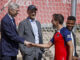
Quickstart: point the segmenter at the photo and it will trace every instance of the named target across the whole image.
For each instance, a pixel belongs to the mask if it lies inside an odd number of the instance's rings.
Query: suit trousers
[[[1,58],[1,60],[17,60],[17,56],[10,56],[2,55]]]
[[[42,54],[38,53],[40,54],[36,56],[35,53],[35,51],[33,54],[29,55],[26,54],[22,56],[23,60],[41,60],[42,56]]]

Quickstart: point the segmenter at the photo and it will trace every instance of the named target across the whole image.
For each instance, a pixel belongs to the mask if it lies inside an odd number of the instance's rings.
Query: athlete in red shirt
[[[70,31],[68,31],[68,29],[64,27],[62,28],[56,32],[51,40],[49,41],[53,42],[51,43],[55,45],[55,60],[68,60],[69,56],[67,59],[68,51],[67,49],[68,47],[66,43],[70,41],[71,41]]]

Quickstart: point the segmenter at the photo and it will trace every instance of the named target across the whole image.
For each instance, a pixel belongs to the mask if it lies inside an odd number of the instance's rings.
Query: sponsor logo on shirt
[[[67,38],[71,38],[71,35],[67,35]]]

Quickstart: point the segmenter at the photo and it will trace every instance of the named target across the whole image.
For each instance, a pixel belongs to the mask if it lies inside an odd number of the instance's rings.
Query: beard
[[[35,19],[36,15],[35,16],[34,14],[30,16],[31,19]]]
[[[71,31],[73,30],[73,27],[67,27],[68,30]]]
[[[54,25],[52,25],[53,29],[56,29],[56,26]]]

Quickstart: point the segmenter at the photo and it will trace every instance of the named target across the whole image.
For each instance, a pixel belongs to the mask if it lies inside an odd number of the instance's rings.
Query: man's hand
[[[26,47],[31,47],[32,45],[32,43],[25,40],[24,43],[24,45],[28,46]]]
[[[73,56],[72,60],[78,60],[78,57],[74,56]]]

